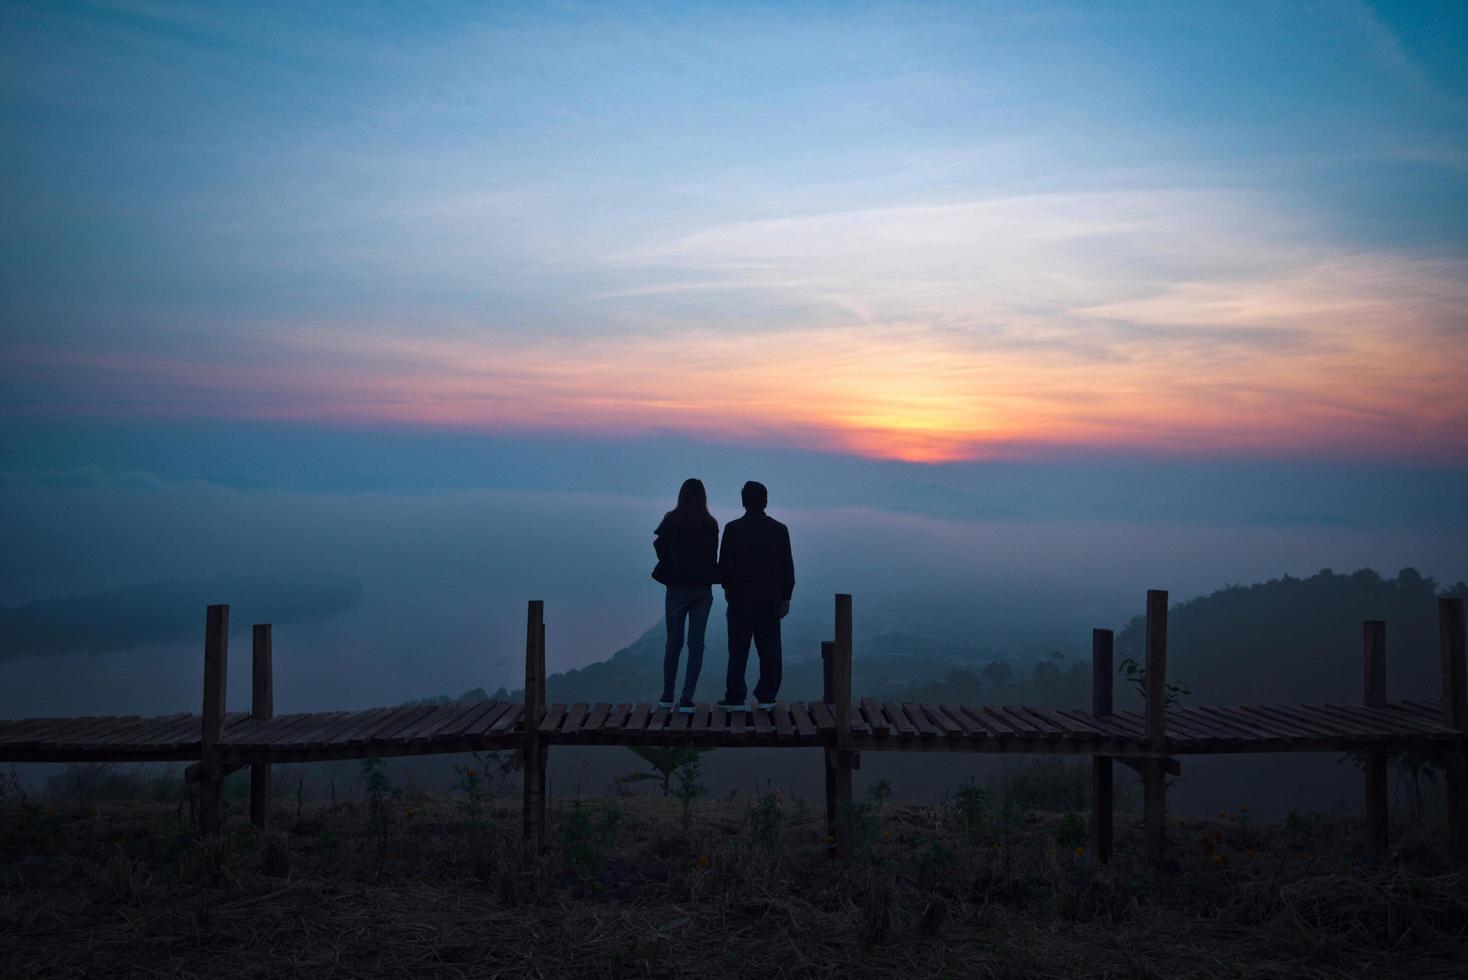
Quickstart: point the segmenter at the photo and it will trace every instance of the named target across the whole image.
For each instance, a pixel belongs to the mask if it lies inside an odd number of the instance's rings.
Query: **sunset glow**
[[[1073,57],[1042,72],[1026,45],[1052,43],[1024,18],[952,9],[905,28],[885,19],[788,18],[770,9],[703,20],[647,14],[641,26],[543,13],[431,28],[392,46],[388,81],[376,77],[388,41],[370,23],[330,45],[309,30],[273,32],[185,8],[138,9],[96,18],[39,7],[20,17],[33,40],[11,74],[35,81],[8,91],[17,168],[9,189],[11,279],[0,343],[1,412],[12,418],[277,419],[322,424],[618,436],[651,433],[927,462],[1084,450],[1468,461],[1468,260],[1461,226],[1441,217],[1463,208],[1465,101],[1404,50],[1386,22],[1348,4],[1306,25],[1334,46],[1328,63],[1217,9],[1211,22],[1160,25],[1158,37],[1133,37],[1103,14],[1074,12]],[[1284,84],[1267,97],[1207,75],[1174,82],[1217,103],[1190,115],[1148,84],[1147,58],[1179,59],[1217,48],[1263,72],[1309,70],[1338,79],[1339,101],[1316,101]],[[209,84],[211,98],[237,97],[239,118],[224,128],[187,89],[130,100],[115,90],[161,92],[216,41],[256,52]],[[746,37],[822,36],[830,41],[794,62],[756,45],[720,46],[722,30]],[[741,113],[709,113],[724,78],[780,78]],[[104,39],[139,45],[138,79],[117,74]],[[110,172],[88,172],[88,141],[108,138]],[[123,137],[146,122],[162,134],[156,152]],[[869,144],[862,119],[883,116],[890,143]],[[862,52],[873,70],[854,73],[835,51]],[[1100,75],[1088,59],[1130,53]],[[269,51],[290,51],[301,66],[280,68]],[[65,81],[47,73],[59,59],[73,67]]]

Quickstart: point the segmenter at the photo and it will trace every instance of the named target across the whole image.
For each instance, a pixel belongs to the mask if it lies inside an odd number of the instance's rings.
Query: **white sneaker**
[[[768,711],[773,710],[776,706],[777,702],[760,702],[756,704],[760,710],[764,710]]]
[[[742,702],[734,703],[730,702],[720,701],[716,706],[730,712],[746,712],[749,710],[748,705]]]

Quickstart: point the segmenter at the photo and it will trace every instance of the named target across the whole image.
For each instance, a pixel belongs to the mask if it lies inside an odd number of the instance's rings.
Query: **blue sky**
[[[625,437],[657,433],[916,460],[963,459],[1080,445],[1149,452],[1322,455],[1462,463],[1468,410],[1456,380],[1463,357],[1468,179],[1468,23],[1462,4],[732,5],[4,5],[3,142],[0,411],[13,418],[236,418]]]

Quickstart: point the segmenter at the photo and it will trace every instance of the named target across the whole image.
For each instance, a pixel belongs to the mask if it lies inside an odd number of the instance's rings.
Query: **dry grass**
[[[755,835],[749,797],[702,803],[685,837],[677,800],[644,797],[552,803],[551,845],[546,854],[527,853],[518,841],[519,801],[490,801],[486,829],[474,829],[459,800],[423,797],[394,801],[384,840],[375,840],[362,805],[309,804],[277,810],[275,832],[259,837],[235,815],[224,837],[199,842],[177,804],[107,803],[89,809],[0,809],[0,976],[401,977],[976,977],[1461,977],[1468,958],[1468,879],[1431,864],[1432,840],[1407,841],[1414,859],[1365,864],[1354,849],[1359,827],[1323,820],[1305,826],[1251,825],[1241,817],[1172,823],[1175,870],[1154,876],[1136,865],[1136,827],[1121,826],[1116,865],[1099,869],[1065,837],[1075,829],[1055,815],[1023,814],[1003,831],[965,840],[946,807],[886,804],[861,823],[869,857],[846,865],[829,858],[821,809],[780,801],[777,833]]]

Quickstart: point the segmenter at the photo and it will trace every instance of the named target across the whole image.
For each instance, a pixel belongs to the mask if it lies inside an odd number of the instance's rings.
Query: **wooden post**
[[[538,727],[545,704],[545,682],[543,600],[531,600],[528,605],[522,747],[524,780],[523,817],[523,837],[528,842],[533,841],[537,850],[544,848],[546,807],[545,796],[545,765],[547,757],[540,743]]]
[[[216,746],[220,736],[225,712],[227,680],[228,605],[208,605],[206,615],[206,624],[200,747],[199,824],[201,832],[207,835],[218,834],[223,822],[223,772],[217,758]]]
[[[1443,725],[1463,732],[1468,729],[1468,676],[1465,672],[1465,638],[1464,601],[1460,598],[1439,598],[1440,645],[1443,686]],[[1456,864],[1468,863],[1468,749],[1461,735],[1454,743],[1446,760],[1447,815],[1450,856]]]
[[[835,639],[832,649],[831,671],[834,702],[833,714],[836,726],[833,755],[831,800],[827,809],[835,809],[835,832],[837,856],[846,860],[852,855],[850,814],[853,798],[853,783],[854,754],[851,750],[851,690],[853,635],[851,594],[836,594],[835,599]]]
[[[273,715],[272,624],[254,624],[252,632],[252,689],[251,718],[268,721]],[[254,826],[263,831],[269,826],[272,790],[271,765],[267,761],[250,765],[250,796],[251,820]]]
[[[1165,719],[1168,592],[1161,590],[1148,590],[1147,597],[1145,642],[1146,698],[1146,726],[1148,741],[1159,751],[1163,746],[1166,732]],[[1144,829],[1146,860],[1153,869],[1162,869],[1166,863],[1166,834],[1165,819],[1166,775],[1164,761],[1160,759],[1149,759],[1144,767]]]
[[[1093,756],[1090,836],[1092,852],[1097,862],[1105,864],[1111,861],[1113,837],[1113,760],[1106,756]],[[1094,717],[1113,714],[1113,631],[1106,629],[1094,629],[1092,650],[1093,668],[1092,691],[1092,711]]]
[[[823,750],[823,761],[827,834],[834,841],[838,836],[837,775],[837,751],[829,746]],[[825,704],[835,706],[835,681],[834,677],[835,645],[834,641],[822,641],[821,648],[823,679],[823,690],[822,699]]]
[[[1380,750],[1366,752],[1364,765],[1366,833],[1368,849],[1377,856],[1385,855],[1389,846],[1389,820],[1387,752]],[[1378,620],[1363,621],[1364,689],[1364,704],[1368,707],[1381,708],[1386,701],[1385,622]]]

